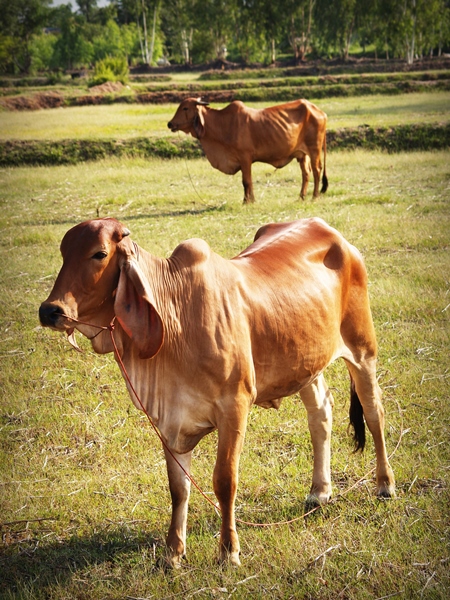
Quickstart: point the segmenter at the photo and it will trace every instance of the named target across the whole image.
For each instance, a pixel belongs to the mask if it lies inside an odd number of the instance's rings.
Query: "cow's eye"
[[[107,257],[107,252],[104,251],[100,251],[96,253],[92,256],[93,259],[98,260],[102,260]]]

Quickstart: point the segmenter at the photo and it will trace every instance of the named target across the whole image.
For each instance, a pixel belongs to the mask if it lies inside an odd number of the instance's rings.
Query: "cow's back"
[[[240,118],[244,129],[248,131],[246,144],[252,150],[252,160],[266,162],[278,168],[283,167],[291,161],[321,150],[326,129],[326,114],[309,101],[303,99],[284,104],[257,110],[245,107]]]

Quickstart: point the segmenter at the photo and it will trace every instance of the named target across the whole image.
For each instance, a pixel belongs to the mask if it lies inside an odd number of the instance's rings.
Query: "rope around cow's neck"
[[[130,389],[148,420],[151,426],[164,448],[181,469],[187,478],[198,491],[213,508],[220,513],[221,511],[220,506],[212,501],[197,483],[193,477],[183,466],[169,447],[165,441],[140,398],[129,376],[121,357],[114,338],[116,316],[114,316],[111,322],[108,326],[104,326],[88,323],[74,319],[65,315],[60,315],[78,324],[94,327],[100,330],[96,335],[88,339],[93,339],[103,331],[109,331],[115,355],[123,376],[128,384]],[[236,522],[245,525],[255,527],[272,527],[291,524],[305,518],[318,510],[322,507],[317,505],[301,515],[292,519],[277,522],[267,523],[255,523],[236,518]],[[332,498],[328,504],[336,502],[339,497],[343,497],[363,482],[376,470],[374,466],[353,484]],[[401,421],[399,438],[394,449],[388,458],[390,460],[397,451],[399,447],[404,434],[402,412],[398,401],[397,406]]]

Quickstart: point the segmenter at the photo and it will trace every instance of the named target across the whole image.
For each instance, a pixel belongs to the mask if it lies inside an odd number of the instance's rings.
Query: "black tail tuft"
[[[321,192],[322,194],[326,192],[328,188],[328,179],[324,171],[322,179],[322,185]]]
[[[352,378],[351,383],[350,406],[349,416],[350,424],[353,428],[354,448],[354,452],[363,451],[365,446],[365,442],[366,438],[365,433],[365,426],[363,410],[362,406],[355,388],[354,382]]]

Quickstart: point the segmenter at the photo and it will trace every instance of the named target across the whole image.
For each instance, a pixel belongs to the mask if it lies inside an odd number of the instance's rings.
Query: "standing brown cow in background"
[[[220,110],[211,108],[199,99],[188,98],[181,103],[168,126],[173,132],[180,130],[199,139],[206,156],[213,167],[224,173],[233,175],[241,169],[244,188],[244,203],[255,202],[252,182],[251,165],[255,162],[268,163],[279,169],[297,158],[302,171],[302,184],[300,196],[303,200],[306,196],[310,171],[312,170],[314,178],[314,199],[319,196],[320,173],[322,169],[321,152],[323,147],[324,156],[322,193],[326,192],[328,185],[326,173],[326,114],[308,100],[299,100],[264,109],[249,108],[239,101],[235,101]]]

